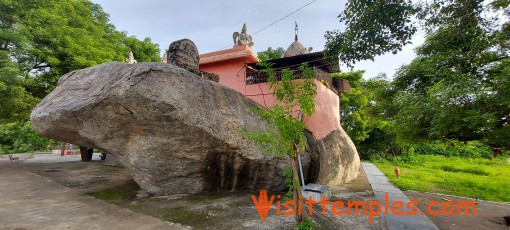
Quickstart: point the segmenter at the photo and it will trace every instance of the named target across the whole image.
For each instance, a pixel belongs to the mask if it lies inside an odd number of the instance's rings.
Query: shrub
[[[46,138],[35,132],[31,126],[30,122],[20,122],[18,123],[10,123],[0,124],[0,153],[18,153],[34,151],[39,150],[47,150],[57,143],[53,141]]]
[[[316,224],[313,220],[308,218],[304,218],[302,222],[297,225],[296,225],[295,229],[298,230],[311,230],[316,229]]]

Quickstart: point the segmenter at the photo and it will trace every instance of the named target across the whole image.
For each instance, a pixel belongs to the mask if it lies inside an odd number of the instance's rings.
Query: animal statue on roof
[[[233,40],[235,45],[244,45],[253,46],[254,43],[253,42],[251,35],[248,35],[247,32],[247,27],[245,23],[244,22],[243,27],[241,33],[237,32],[234,32],[233,35]]]

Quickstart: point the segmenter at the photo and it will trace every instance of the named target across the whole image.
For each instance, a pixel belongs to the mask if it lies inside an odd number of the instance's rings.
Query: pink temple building
[[[325,58],[323,52],[310,53],[311,48],[307,49],[298,41],[297,30],[295,40],[289,47],[282,58],[270,60],[270,62],[276,70],[284,68],[295,69],[305,62],[313,69],[317,77],[314,81],[317,87],[317,94],[315,99],[316,109],[315,113],[310,117],[304,117],[306,128],[311,131],[316,139],[322,139],[335,130],[340,129],[339,92],[349,91],[349,86],[348,81],[339,79],[332,78],[331,73],[340,72],[338,59],[334,58]],[[259,67],[256,64],[259,60],[252,48],[253,43],[250,38],[244,41],[240,39],[233,41],[236,43],[233,48],[204,54],[200,55],[199,67],[201,71],[213,73],[219,75],[219,83],[235,90],[258,103],[260,105],[267,108],[275,104],[275,100],[268,86],[267,77],[266,78],[258,74]]]

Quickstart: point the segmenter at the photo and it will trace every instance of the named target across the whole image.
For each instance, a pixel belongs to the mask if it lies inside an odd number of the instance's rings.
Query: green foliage
[[[393,102],[399,112],[393,117],[398,134],[399,139],[408,141],[423,140],[455,139],[460,141],[483,140],[495,146],[506,146],[510,136],[509,120],[510,110],[510,99],[508,78],[509,68],[508,43],[510,36],[506,29],[509,25],[505,24],[500,27],[495,19],[483,15],[494,13],[494,9],[484,6],[481,1],[458,1],[435,2],[425,6],[420,16],[428,33],[425,43],[416,50],[418,57],[409,64],[400,68],[395,77],[394,84],[397,92]]]
[[[442,141],[428,142],[415,145],[415,152],[418,154],[424,154],[441,155],[449,157],[479,158],[485,158],[489,159],[493,158],[492,152],[491,148],[487,145],[478,141],[467,142],[466,144],[453,140],[448,141]]]
[[[122,41],[128,49],[125,49],[129,54],[129,50],[133,52],[133,55],[138,62],[160,62],[161,58],[159,55],[160,50],[157,44],[152,43],[151,39],[147,37],[142,41],[132,36],[131,37],[127,37]]]
[[[39,150],[50,150],[56,143],[55,141],[51,141],[43,137],[33,130],[29,121],[22,123],[8,123],[0,124],[0,153],[21,153]]]
[[[64,0],[60,1],[52,0],[43,1],[39,0],[0,0],[0,93],[3,97],[0,101],[0,124],[3,130],[9,130],[9,136],[2,136],[2,148],[15,152],[35,150],[37,148],[46,149],[48,140],[43,141],[40,136],[36,137],[27,122],[32,108],[55,87],[60,76],[74,70],[88,67],[110,61],[117,61],[124,62],[131,49],[137,61],[160,61],[158,44],[153,44],[149,38],[140,41],[134,37],[128,37],[125,32],[116,31],[113,25],[109,23],[109,16],[102,10],[100,6],[87,0]],[[17,136],[16,133],[26,133],[27,137],[21,135]]]
[[[0,93],[3,97],[0,101],[0,123],[17,121],[27,119],[31,110],[39,100],[26,91],[25,87],[23,87],[23,79],[17,76],[17,65],[9,59],[7,52],[0,50]]]
[[[363,160],[364,159],[369,159],[371,155],[378,155],[393,152],[395,148],[395,136],[391,127],[391,123],[388,118],[388,114],[392,113],[391,95],[393,94],[391,84],[384,74],[378,76],[369,80],[365,80],[361,77],[364,71],[357,71],[355,72],[350,72],[334,74],[333,77],[345,79],[349,80],[351,88],[349,92],[343,92],[340,97],[340,113],[342,126],[356,145]]]
[[[260,61],[267,61],[269,60],[281,58],[283,54],[286,51],[281,47],[277,47],[279,48],[274,49],[271,47],[267,47],[269,48],[265,51],[258,52],[257,55]]]
[[[360,86],[365,82],[362,78],[364,71],[355,71],[357,72],[338,73],[333,75],[333,77],[350,80],[349,81],[351,88],[349,93],[343,92],[340,96],[340,112],[342,125],[351,138],[356,144],[368,137],[369,128],[368,125],[368,115],[365,109],[370,104],[370,99],[365,90]]]
[[[98,5],[86,0],[76,1],[72,0],[56,1],[24,0],[18,1],[0,0],[0,9],[1,20],[0,27],[0,50],[8,52],[9,58],[17,63],[18,67],[17,75],[31,78],[24,84],[28,92],[40,99],[52,90],[60,76],[71,71],[110,61],[124,61],[131,49],[135,56],[139,61],[160,61],[156,57],[159,52],[157,45],[151,43],[149,38],[141,42],[133,37],[127,37],[125,33],[116,31],[114,26],[109,23],[108,15]]]
[[[338,55],[341,62],[350,65],[362,60],[373,60],[375,56],[381,55],[388,52],[396,53],[401,50],[404,45],[409,44],[413,34],[417,31],[416,27],[411,20],[413,16],[417,13],[417,9],[413,4],[411,0],[398,0],[394,1],[378,0],[374,1],[360,0],[348,0],[345,9],[339,16],[340,22],[345,22],[346,28],[343,32],[338,30],[334,31],[329,31],[325,34],[326,40],[326,50],[331,54]]]
[[[295,229],[298,230],[311,230],[316,229],[317,225],[316,224],[312,219],[308,218],[304,218],[302,222],[296,225]]]
[[[284,174],[286,178],[285,182],[289,187],[289,191],[286,196],[292,194],[296,204],[301,200],[299,192],[299,180],[297,162],[297,157],[300,150],[305,150],[306,146],[306,137],[304,131],[304,122],[298,117],[302,116],[311,116],[315,110],[315,106],[316,86],[313,80],[316,76],[314,71],[305,63],[301,64],[296,70],[285,69],[281,70],[281,74],[277,76],[275,71],[268,62],[262,62],[257,64],[264,68],[259,71],[263,74],[267,74],[269,86],[276,100],[276,104],[265,110],[261,108],[255,108],[255,110],[261,118],[269,123],[269,129],[262,131],[246,131],[245,135],[249,140],[253,141],[261,146],[268,152],[278,156],[287,155],[292,162],[292,170],[287,170]],[[296,221],[303,223],[301,214],[296,214]]]
[[[508,179],[510,176],[510,163],[508,162],[509,152],[505,156],[492,159],[472,158],[450,157],[430,155],[413,155],[405,159],[401,157],[397,157],[390,160],[377,160],[373,162],[383,171],[393,184],[403,190],[412,190],[448,194],[501,202],[510,202],[510,186],[508,186]],[[399,167],[401,172],[401,176],[398,180],[394,173],[395,164]]]
[[[300,120],[289,118],[289,115],[283,106],[275,105],[267,109],[259,108],[254,108],[254,111],[264,120],[269,122],[270,128],[264,132],[248,132],[245,134],[247,138],[256,142],[267,152],[277,156],[282,156],[288,154],[292,156],[296,156],[295,143],[301,143],[300,148],[304,149],[306,142],[306,138],[303,133],[304,129],[304,125]]]
[[[288,188],[288,190],[284,197],[285,200],[291,200],[292,198],[292,196],[297,188],[299,187],[300,183],[299,181],[293,179],[293,171],[291,167],[284,168],[283,175],[285,178],[284,182],[285,184]]]
[[[304,150],[306,147],[306,138],[304,134],[304,123],[295,116],[301,111],[305,116],[310,116],[315,110],[315,103],[316,87],[312,80],[316,77],[314,71],[305,64],[301,65],[298,70],[302,75],[296,76],[292,70],[286,69],[282,70],[280,79],[275,78],[275,71],[266,63],[260,63],[265,68],[260,72],[265,73],[269,76],[269,88],[273,90],[273,94],[278,103],[266,109],[258,108],[254,109],[260,116],[264,120],[269,122],[269,129],[263,132],[257,131],[247,131],[245,134],[247,138],[257,143],[261,146],[268,152],[278,156],[288,155],[293,157],[297,156],[298,149]],[[295,81],[299,78],[301,80]]]
[[[336,76],[351,80],[352,90],[341,95],[341,110],[342,124],[357,146],[362,158],[368,159],[374,156],[388,157],[406,155],[409,148],[420,154],[423,147],[437,155],[475,157],[490,157],[489,145],[495,147],[509,147],[510,133],[510,55],[510,22],[491,16],[497,13],[510,12],[509,1],[504,0],[483,4],[483,1],[460,0],[421,2],[419,8],[406,1],[387,2],[391,6],[388,13],[397,8],[410,14],[396,16],[416,15],[426,33],[426,40],[416,51],[417,57],[409,64],[401,67],[396,73],[392,82],[376,80],[363,80],[360,73],[344,73]],[[385,30],[378,24],[371,26],[366,23],[368,19],[381,20],[381,25],[385,24],[386,19],[379,14],[364,14],[368,12],[377,12],[377,7],[384,3],[374,2],[348,2],[346,11],[342,14],[343,20],[352,19],[347,25],[346,32],[334,37],[329,48],[333,50],[342,48],[342,38],[349,42],[350,29],[359,38],[367,36],[371,39],[359,39],[363,42],[369,41],[367,47],[373,45],[371,38],[384,42],[392,38],[391,29]],[[402,36],[410,35],[413,26],[404,28]],[[405,38],[396,43],[387,43],[387,48],[404,43]],[[405,23],[402,17],[394,23]],[[355,45],[348,49],[358,50],[359,46]],[[383,36],[378,34],[389,32]]]

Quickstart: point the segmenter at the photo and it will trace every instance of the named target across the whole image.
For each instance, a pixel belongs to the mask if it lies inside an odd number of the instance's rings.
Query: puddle
[[[294,225],[293,217],[271,215],[262,223],[251,197],[252,194],[247,192],[213,192],[196,195],[179,195],[152,197],[137,196],[140,188],[134,182],[120,186],[88,194],[92,196],[131,210],[159,218],[166,221],[192,227],[194,229],[244,229],[248,228],[263,229],[292,229]]]

